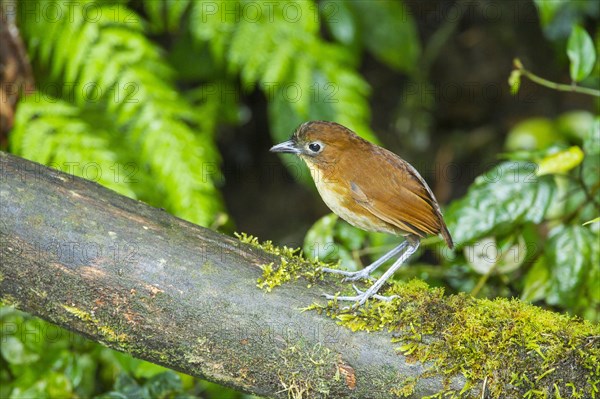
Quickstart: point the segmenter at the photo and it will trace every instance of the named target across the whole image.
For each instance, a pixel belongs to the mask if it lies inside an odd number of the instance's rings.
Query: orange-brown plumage
[[[389,150],[373,144],[363,139],[348,129],[336,123],[319,121],[302,124],[294,134],[292,140],[300,145],[319,141],[325,145],[318,154],[305,153],[299,154],[309,167],[318,190],[329,207],[343,219],[361,229],[401,235],[412,234],[422,237],[429,235],[441,234],[449,247],[453,247],[452,240],[443,219],[438,203],[425,181],[411,165]],[[328,196],[336,195],[340,206],[330,202],[337,200]]]
[[[447,245],[453,249],[453,243],[434,195],[424,180],[411,165],[389,150],[368,142],[340,124],[322,121],[313,121],[302,124],[294,133],[290,140],[273,147],[271,151],[294,153],[303,159],[309,168],[316,186],[323,200],[333,212],[354,226],[366,230],[406,236],[409,248],[401,258],[394,264],[396,268],[417,249],[419,239],[429,235],[441,234]],[[329,271],[344,274],[353,279],[365,277],[386,260],[403,250],[405,246],[401,245],[364,270],[365,272],[345,272],[327,269]],[[374,295],[389,275],[385,275],[366,292],[354,297],[335,297],[350,300],[355,300],[362,304],[369,297]],[[391,274],[396,269],[392,267]]]

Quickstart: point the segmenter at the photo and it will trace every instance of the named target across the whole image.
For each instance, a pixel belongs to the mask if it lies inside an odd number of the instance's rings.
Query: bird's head
[[[354,145],[363,140],[350,130],[343,126],[334,122],[320,121],[311,121],[300,125],[293,134],[290,140],[281,143],[274,146],[270,149],[271,152],[290,153],[298,155],[308,163],[314,163],[316,164],[334,162],[344,153],[348,151]]]

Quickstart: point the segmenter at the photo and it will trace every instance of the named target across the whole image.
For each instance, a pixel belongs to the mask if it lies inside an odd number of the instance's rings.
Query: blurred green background
[[[597,322],[600,318],[600,120],[599,83],[600,3],[591,1],[492,1],[260,1],[122,0],[63,2],[29,0],[25,2],[2,1],[2,150],[93,180],[120,193],[163,208],[184,219],[229,234],[239,230],[280,244],[299,247],[308,255],[358,269],[398,243],[398,238],[358,231],[330,213],[316,193],[307,171],[298,159],[268,153],[271,144],[287,139],[299,123],[317,119],[334,120],[401,155],[418,169],[434,190],[458,248],[451,253],[436,236],[425,240],[422,250],[394,277],[400,280],[417,277],[433,285],[486,297],[515,297]],[[242,398],[246,395],[117,353],[10,307],[1,307],[0,398],[104,398]]]

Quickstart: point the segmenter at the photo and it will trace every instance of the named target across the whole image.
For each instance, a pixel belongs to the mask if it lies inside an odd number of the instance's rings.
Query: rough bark
[[[320,293],[334,291],[335,287],[326,285],[307,289],[306,284],[287,284],[267,294],[255,286],[261,272],[260,265],[274,261],[268,254],[232,238],[181,220],[161,210],[122,196],[96,184],[5,153],[0,152],[1,174],[1,229],[0,300],[115,349],[155,363],[244,391],[269,397],[314,397],[328,394],[333,397],[377,398],[393,397],[390,387],[407,378],[423,375],[425,368],[420,364],[410,364],[394,350],[389,334],[353,332],[314,312],[300,312],[302,308],[322,299]],[[420,378],[412,396],[419,397],[440,391],[445,384],[439,377]],[[451,385],[460,386],[463,382],[457,378]]]

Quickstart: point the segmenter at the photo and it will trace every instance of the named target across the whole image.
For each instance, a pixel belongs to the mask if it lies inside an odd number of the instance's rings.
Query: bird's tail
[[[454,249],[454,244],[451,236],[450,233],[447,228],[446,224],[442,221],[442,225],[440,231],[440,233],[450,249]]]

